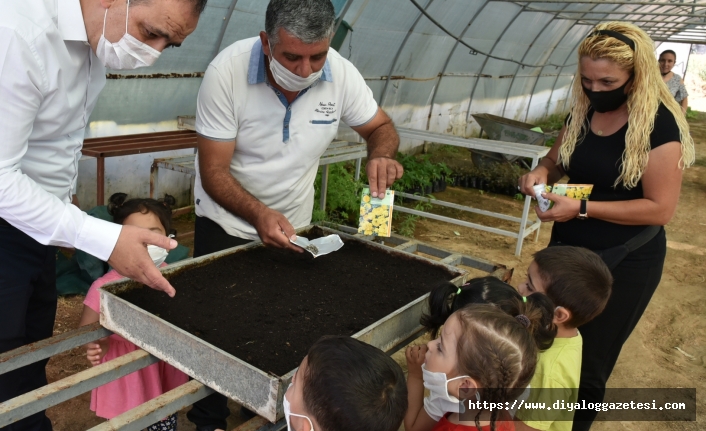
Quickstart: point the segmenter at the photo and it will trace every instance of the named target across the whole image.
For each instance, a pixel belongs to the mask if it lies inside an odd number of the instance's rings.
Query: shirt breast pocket
[[[309,120],[312,125],[320,126],[333,125],[337,125],[338,123],[338,119],[334,118],[332,119],[319,119]]]

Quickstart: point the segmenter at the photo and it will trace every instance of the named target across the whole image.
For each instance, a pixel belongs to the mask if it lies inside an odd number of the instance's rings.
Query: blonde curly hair
[[[614,62],[622,69],[632,74],[632,89],[628,95],[628,127],[626,135],[626,146],[622,156],[621,173],[614,185],[615,188],[622,182],[625,188],[631,189],[637,185],[647,166],[651,148],[650,137],[660,102],[673,114],[680,132],[681,152],[679,167],[683,169],[693,164],[695,159],[694,142],[689,133],[689,127],[680,107],[661,78],[657,62],[654,55],[654,43],[646,33],[635,25],[616,21],[599,24],[594,30],[611,30],[622,34],[634,41],[635,47],[634,51],[624,42],[608,35],[591,33],[578,47],[578,58],[589,57],[594,60],[603,58]],[[577,143],[583,139],[588,131],[588,126],[585,120],[590,104],[588,97],[584,94],[580,77],[578,75],[573,83],[569,119],[564,135],[557,164],[561,163],[564,169],[568,169],[570,159]]]

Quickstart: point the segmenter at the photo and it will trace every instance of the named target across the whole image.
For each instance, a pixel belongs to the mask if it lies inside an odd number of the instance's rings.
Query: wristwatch
[[[584,220],[588,219],[587,210],[587,200],[582,199],[581,201],[580,199],[580,210],[578,215],[578,219],[583,220]]]

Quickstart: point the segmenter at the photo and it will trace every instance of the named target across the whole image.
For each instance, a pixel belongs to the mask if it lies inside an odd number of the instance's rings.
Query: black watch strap
[[[582,199],[580,202],[580,209],[578,217],[579,219],[584,220],[588,218],[587,213],[587,200]]]

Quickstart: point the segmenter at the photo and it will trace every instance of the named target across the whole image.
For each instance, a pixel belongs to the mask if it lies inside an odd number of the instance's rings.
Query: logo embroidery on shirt
[[[318,113],[322,113],[327,117],[336,112],[336,103],[334,102],[329,102],[327,103],[323,102],[319,102],[319,103],[318,107],[314,111]]]

